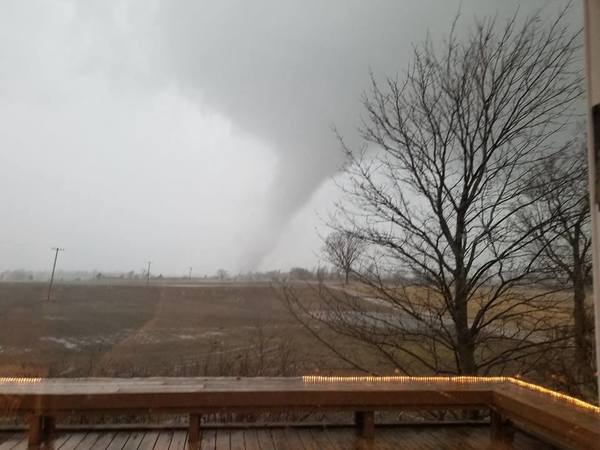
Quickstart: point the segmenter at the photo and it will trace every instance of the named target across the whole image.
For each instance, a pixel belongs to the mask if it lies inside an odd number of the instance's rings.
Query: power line
[[[50,281],[48,290],[47,301],[51,301],[51,295],[53,284],[58,255],[59,251],[64,251],[64,248],[54,247],[51,249],[55,251],[55,252],[53,264]]]

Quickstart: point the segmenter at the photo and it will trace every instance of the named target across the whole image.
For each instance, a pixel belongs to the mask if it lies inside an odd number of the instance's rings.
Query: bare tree
[[[523,214],[524,227],[536,229],[533,251],[540,254],[537,265],[554,280],[572,291],[573,308],[572,312],[576,367],[579,382],[588,383],[595,386],[593,364],[593,321],[590,314],[586,310],[586,289],[591,283],[592,258],[591,253],[591,223],[587,178],[587,153],[585,145],[585,135],[582,133],[584,139],[576,139],[561,152],[541,164],[530,184],[532,197],[539,201]],[[541,223],[548,223],[545,227],[535,226]]]
[[[221,281],[225,281],[226,280],[230,277],[228,272],[224,269],[218,269],[216,273],[216,278]]]
[[[347,284],[351,273],[354,267],[364,252],[365,244],[360,238],[351,232],[345,231],[335,231],[327,236],[324,243],[323,252],[328,261],[335,267],[344,273],[345,284]]]
[[[283,294],[293,312],[313,334],[355,368],[372,371],[372,362],[359,361],[361,352],[344,352],[322,334],[325,329],[354,339],[370,348],[369,356],[407,373],[430,371],[441,373],[482,374],[511,371],[523,373],[566,340],[556,320],[556,300],[548,290],[537,286],[536,259],[528,250],[537,235],[535,230],[519,226],[519,213],[540,199],[531,197],[526,183],[545,159],[551,156],[582,89],[576,65],[579,52],[578,33],[569,31],[564,12],[547,24],[539,14],[523,19],[516,16],[501,25],[496,19],[476,21],[474,28],[460,39],[455,26],[441,47],[428,40],[415,48],[411,65],[403,79],[391,78],[380,84],[373,75],[371,88],[364,98],[365,116],[361,130],[364,146],[356,152],[340,138],[348,160],[347,175],[350,181],[343,185],[344,197],[338,205],[336,229],[347,230],[374,249],[368,271],[360,270],[363,294],[320,286],[317,300],[311,302],[286,285]],[[415,277],[391,277],[390,273],[412,273]]]

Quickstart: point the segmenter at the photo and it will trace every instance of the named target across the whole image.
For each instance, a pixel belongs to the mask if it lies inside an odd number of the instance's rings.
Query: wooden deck
[[[162,414],[188,415],[188,441],[196,443],[206,438],[205,422],[212,423],[211,415],[269,412],[304,413],[351,412],[354,416],[355,430],[364,438],[376,438],[375,445],[363,448],[386,448],[388,437],[379,435],[385,428],[379,426],[375,418],[376,411],[410,411],[481,410],[489,412],[491,430],[477,448],[487,448],[493,438],[496,442],[510,442],[515,429],[528,432],[560,447],[584,450],[600,447],[600,407],[515,379],[503,377],[326,377],[311,376],[299,378],[169,378],[124,379],[106,378],[70,379],[0,379],[0,415],[26,417],[29,428],[29,445],[31,449],[44,448],[48,437],[53,435],[56,423],[65,417],[102,415],[147,414],[154,416]],[[235,443],[238,433],[216,435],[216,448],[224,448],[219,441]],[[274,448],[312,448],[310,444],[291,446],[286,438]],[[349,442],[340,448],[355,448],[355,438],[348,434]],[[123,448],[139,448],[129,436]],[[449,438],[436,440],[440,444],[429,448],[441,448]],[[462,444],[451,448],[468,448]]]
[[[512,448],[522,450],[550,450],[550,447],[525,434],[517,432],[511,448],[492,443],[489,429],[485,426],[400,426],[381,428],[373,440],[358,438],[353,427],[336,427],[324,428],[308,427],[266,428],[208,428],[203,430],[199,449],[204,450],[353,450],[422,450],[450,450],[463,449],[468,450],[503,449]],[[186,430],[141,430],[119,431],[101,430],[66,432],[57,432],[53,439],[41,448],[60,450],[189,450]],[[0,450],[27,450],[27,438],[24,432],[18,433],[2,432],[0,436]]]

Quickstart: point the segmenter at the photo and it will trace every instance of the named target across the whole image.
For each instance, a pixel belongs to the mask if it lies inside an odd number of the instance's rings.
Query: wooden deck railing
[[[73,414],[172,413],[190,414],[189,439],[193,447],[198,441],[202,414],[219,412],[304,411],[354,411],[358,431],[368,439],[375,432],[374,411],[387,410],[408,410],[487,409],[491,411],[491,432],[495,439],[508,441],[513,427],[521,428],[549,442],[566,448],[585,449],[600,448],[600,408],[516,379],[500,377],[303,377],[299,378],[154,378],[126,379],[104,378],[74,379],[0,379],[0,410],[6,416],[27,415],[29,422],[29,448],[36,448],[54,430],[56,418]]]

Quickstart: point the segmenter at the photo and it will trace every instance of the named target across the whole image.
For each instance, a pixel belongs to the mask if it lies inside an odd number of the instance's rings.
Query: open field
[[[0,375],[5,376],[40,376],[63,377],[92,376],[287,376],[314,373],[347,373],[354,370],[306,331],[288,311],[272,286],[265,282],[240,283],[230,282],[169,283],[145,285],[109,284],[105,281],[101,284],[66,284],[56,286],[51,302],[46,300],[46,283],[0,283]],[[377,352],[351,338],[333,334],[321,327],[327,341],[344,350],[344,354],[365,362],[363,366],[384,373],[394,372],[395,368]],[[399,313],[362,293],[369,315],[406,322]],[[320,311],[322,304],[318,299],[316,285],[298,283],[293,287],[313,311]],[[417,342],[410,349],[429,359]],[[343,289],[359,295],[358,286],[353,285]]]
[[[2,375],[80,376],[223,375],[292,375],[304,373],[318,367],[334,368],[338,364],[324,348],[320,348],[290,315],[268,283],[208,283],[193,285],[160,286],[58,285],[50,302],[45,300],[46,285],[31,283],[0,283],[0,368]]]

